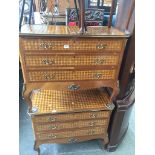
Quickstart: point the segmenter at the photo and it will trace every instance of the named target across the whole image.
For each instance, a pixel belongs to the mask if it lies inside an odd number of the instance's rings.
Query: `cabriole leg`
[[[34,150],[38,152],[38,155],[40,155],[40,151],[39,144],[38,145],[37,141],[35,141],[34,148]]]

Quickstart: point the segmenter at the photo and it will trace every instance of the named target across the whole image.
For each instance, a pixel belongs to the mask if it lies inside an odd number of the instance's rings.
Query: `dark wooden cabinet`
[[[134,23],[135,23],[134,19],[135,15],[134,6],[134,0],[119,0],[119,5],[117,18],[116,23],[116,27],[122,30],[125,30],[126,28],[127,23],[129,23],[128,25],[128,29],[132,34],[127,43],[127,44],[123,58],[123,59],[119,76],[120,86],[120,92],[115,102],[116,106],[116,108],[112,115],[112,119],[111,117],[109,132],[110,136],[110,141],[108,145],[108,150],[111,151],[115,151],[121,142],[125,135],[128,129],[128,125],[130,117],[131,112],[135,101],[135,96],[134,92],[135,88],[135,32]],[[131,15],[131,17],[128,21],[129,15]]]

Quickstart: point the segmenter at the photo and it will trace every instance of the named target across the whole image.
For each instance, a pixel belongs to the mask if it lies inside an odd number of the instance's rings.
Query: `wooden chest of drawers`
[[[29,112],[32,118],[32,122],[35,136],[35,150],[38,150],[40,144],[49,143],[72,143],[99,138],[104,140],[105,145],[108,143],[108,135],[107,131],[109,123],[110,116],[114,106],[112,103],[113,99],[117,94],[119,89],[118,84],[118,76],[123,55],[126,42],[126,38],[125,34],[113,28],[109,29],[100,26],[98,30],[88,27],[88,33],[84,35],[79,35],[77,32],[77,27],[72,28],[64,26],[41,26],[42,30],[40,32],[40,27],[36,25],[30,26],[25,25],[20,34],[20,58],[24,79],[24,90],[23,94],[25,99],[29,105]],[[108,94],[105,89],[97,89],[103,87],[108,87],[112,88],[112,93]],[[96,35],[94,37],[94,30]]]
[[[111,34],[111,38],[109,37],[98,37],[94,38],[82,37],[75,35],[67,37],[60,36],[56,38],[47,36],[40,36],[42,37],[34,36],[25,36],[20,38],[20,54],[22,63],[24,78],[25,82],[33,87],[32,85],[37,82],[37,88],[43,87],[42,83],[48,83],[48,87],[55,90],[69,90],[70,85],[79,85],[78,90],[96,88],[100,85],[100,87],[105,86],[110,87],[114,90],[114,94],[117,94],[117,82],[119,71],[124,49],[125,48],[126,40],[121,33],[122,37],[114,37]],[[83,81],[87,81],[87,86],[83,85]],[[69,83],[72,82],[72,84]]]
[[[107,130],[109,123],[110,116],[113,109],[113,105],[109,104],[109,99],[107,93],[100,89],[92,89],[90,90],[84,90],[76,92],[66,91],[44,90],[37,90],[33,93],[32,98],[32,112],[31,112],[33,127],[35,135],[36,142],[35,146],[36,150],[40,144],[49,143],[69,143],[80,142],[86,140],[94,139],[96,138],[103,139],[106,145],[108,142],[108,137]]]

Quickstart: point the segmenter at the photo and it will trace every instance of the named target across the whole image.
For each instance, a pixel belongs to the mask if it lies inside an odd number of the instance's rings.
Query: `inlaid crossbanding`
[[[83,130],[85,129],[81,130],[83,129],[79,130],[69,131],[56,133],[52,132],[53,133],[41,133],[37,135],[38,140],[43,140],[52,139],[56,139],[70,137],[86,136],[103,134],[103,136],[106,132],[106,130],[103,126],[102,128],[100,127],[96,127],[92,129],[87,129]]]
[[[108,119],[102,119],[98,120],[85,120],[81,121],[65,122],[60,123],[56,122],[58,123],[41,124],[40,125],[36,124],[35,127],[35,131],[39,132],[42,131],[55,130],[70,129],[75,128],[90,127],[99,126],[103,126],[108,125]]]
[[[73,113],[57,114],[53,114],[41,115],[32,117],[33,122],[36,123],[49,123],[57,121],[59,122],[71,120],[78,121],[76,120],[80,120],[91,119],[92,120],[100,118],[104,119],[107,118],[105,119],[109,118],[111,112],[109,111],[98,111],[96,112],[79,112]]]
[[[84,65],[88,66],[111,65],[118,65],[119,56],[109,56],[105,55],[93,56],[95,55],[91,56],[92,55],[86,56],[88,55],[82,56],[84,55],[78,56],[59,55],[43,56],[39,56],[27,55],[25,58],[26,66],[29,67],[37,67],[54,66],[84,66]]]
[[[82,80],[113,80],[115,77],[115,70],[94,70],[78,71],[63,71],[65,70],[57,71],[59,70],[55,71],[54,70],[52,71],[29,71],[28,73],[29,81],[33,82],[38,81],[59,81]]]
[[[25,51],[27,52],[31,52],[31,51],[35,50],[34,52],[39,50],[43,50],[41,51],[44,52],[51,50],[57,50],[57,52],[62,51],[68,51],[72,52],[72,50],[76,50],[73,52],[79,52],[79,50],[82,50],[86,52],[94,52],[98,51],[99,52],[103,52],[103,50],[121,51],[124,43],[122,40],[112,40],[94,39],[90,39],[92,40],[86,39],[80,39],[73,38],[69,39],[23,39],[22,42],[22,48],[25,50],[32,50],[30,51]],[[48,45],[46,46],[42,46],[42,44]],[[65,45],[68,45],[66,49],[65,46]],[[102,48],[98,48],[99,45]],[[48,46],[49,45],[51,46]]]

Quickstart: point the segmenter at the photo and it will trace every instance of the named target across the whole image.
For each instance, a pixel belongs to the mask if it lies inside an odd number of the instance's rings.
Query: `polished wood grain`
[[[113,13],[116,1],[117,0],[112,0],[111,5],[110,11],[110,15],[108,21],[108,28],[111,28],[112,23]]]
[[[125,27],[127,31],[128,29],[131,17],[133,13],[135,6],[135,0],[132,0],[131,8],[129,10],[128,15],[128,19],[126,23],[126,26]]]
[[[87,27],[87,32],[82,35],[78,32],[81,30],[77,27],[63,26],[41,25],[28,25],[26,24],[22,26],[21,31],[19,34],[21,36],[48,36],[48,37],[52,36],[59,37],[64,36],[68,37],[72,36],[85,37],[90,37],[99,36],[104,38],[105,37],[129,37],[129,34],[125,34],[124,32],[120,31],[117,29],[112,27],[109,29],[108,27],[104,26],[97,26],[99,27],[93,26]]]

